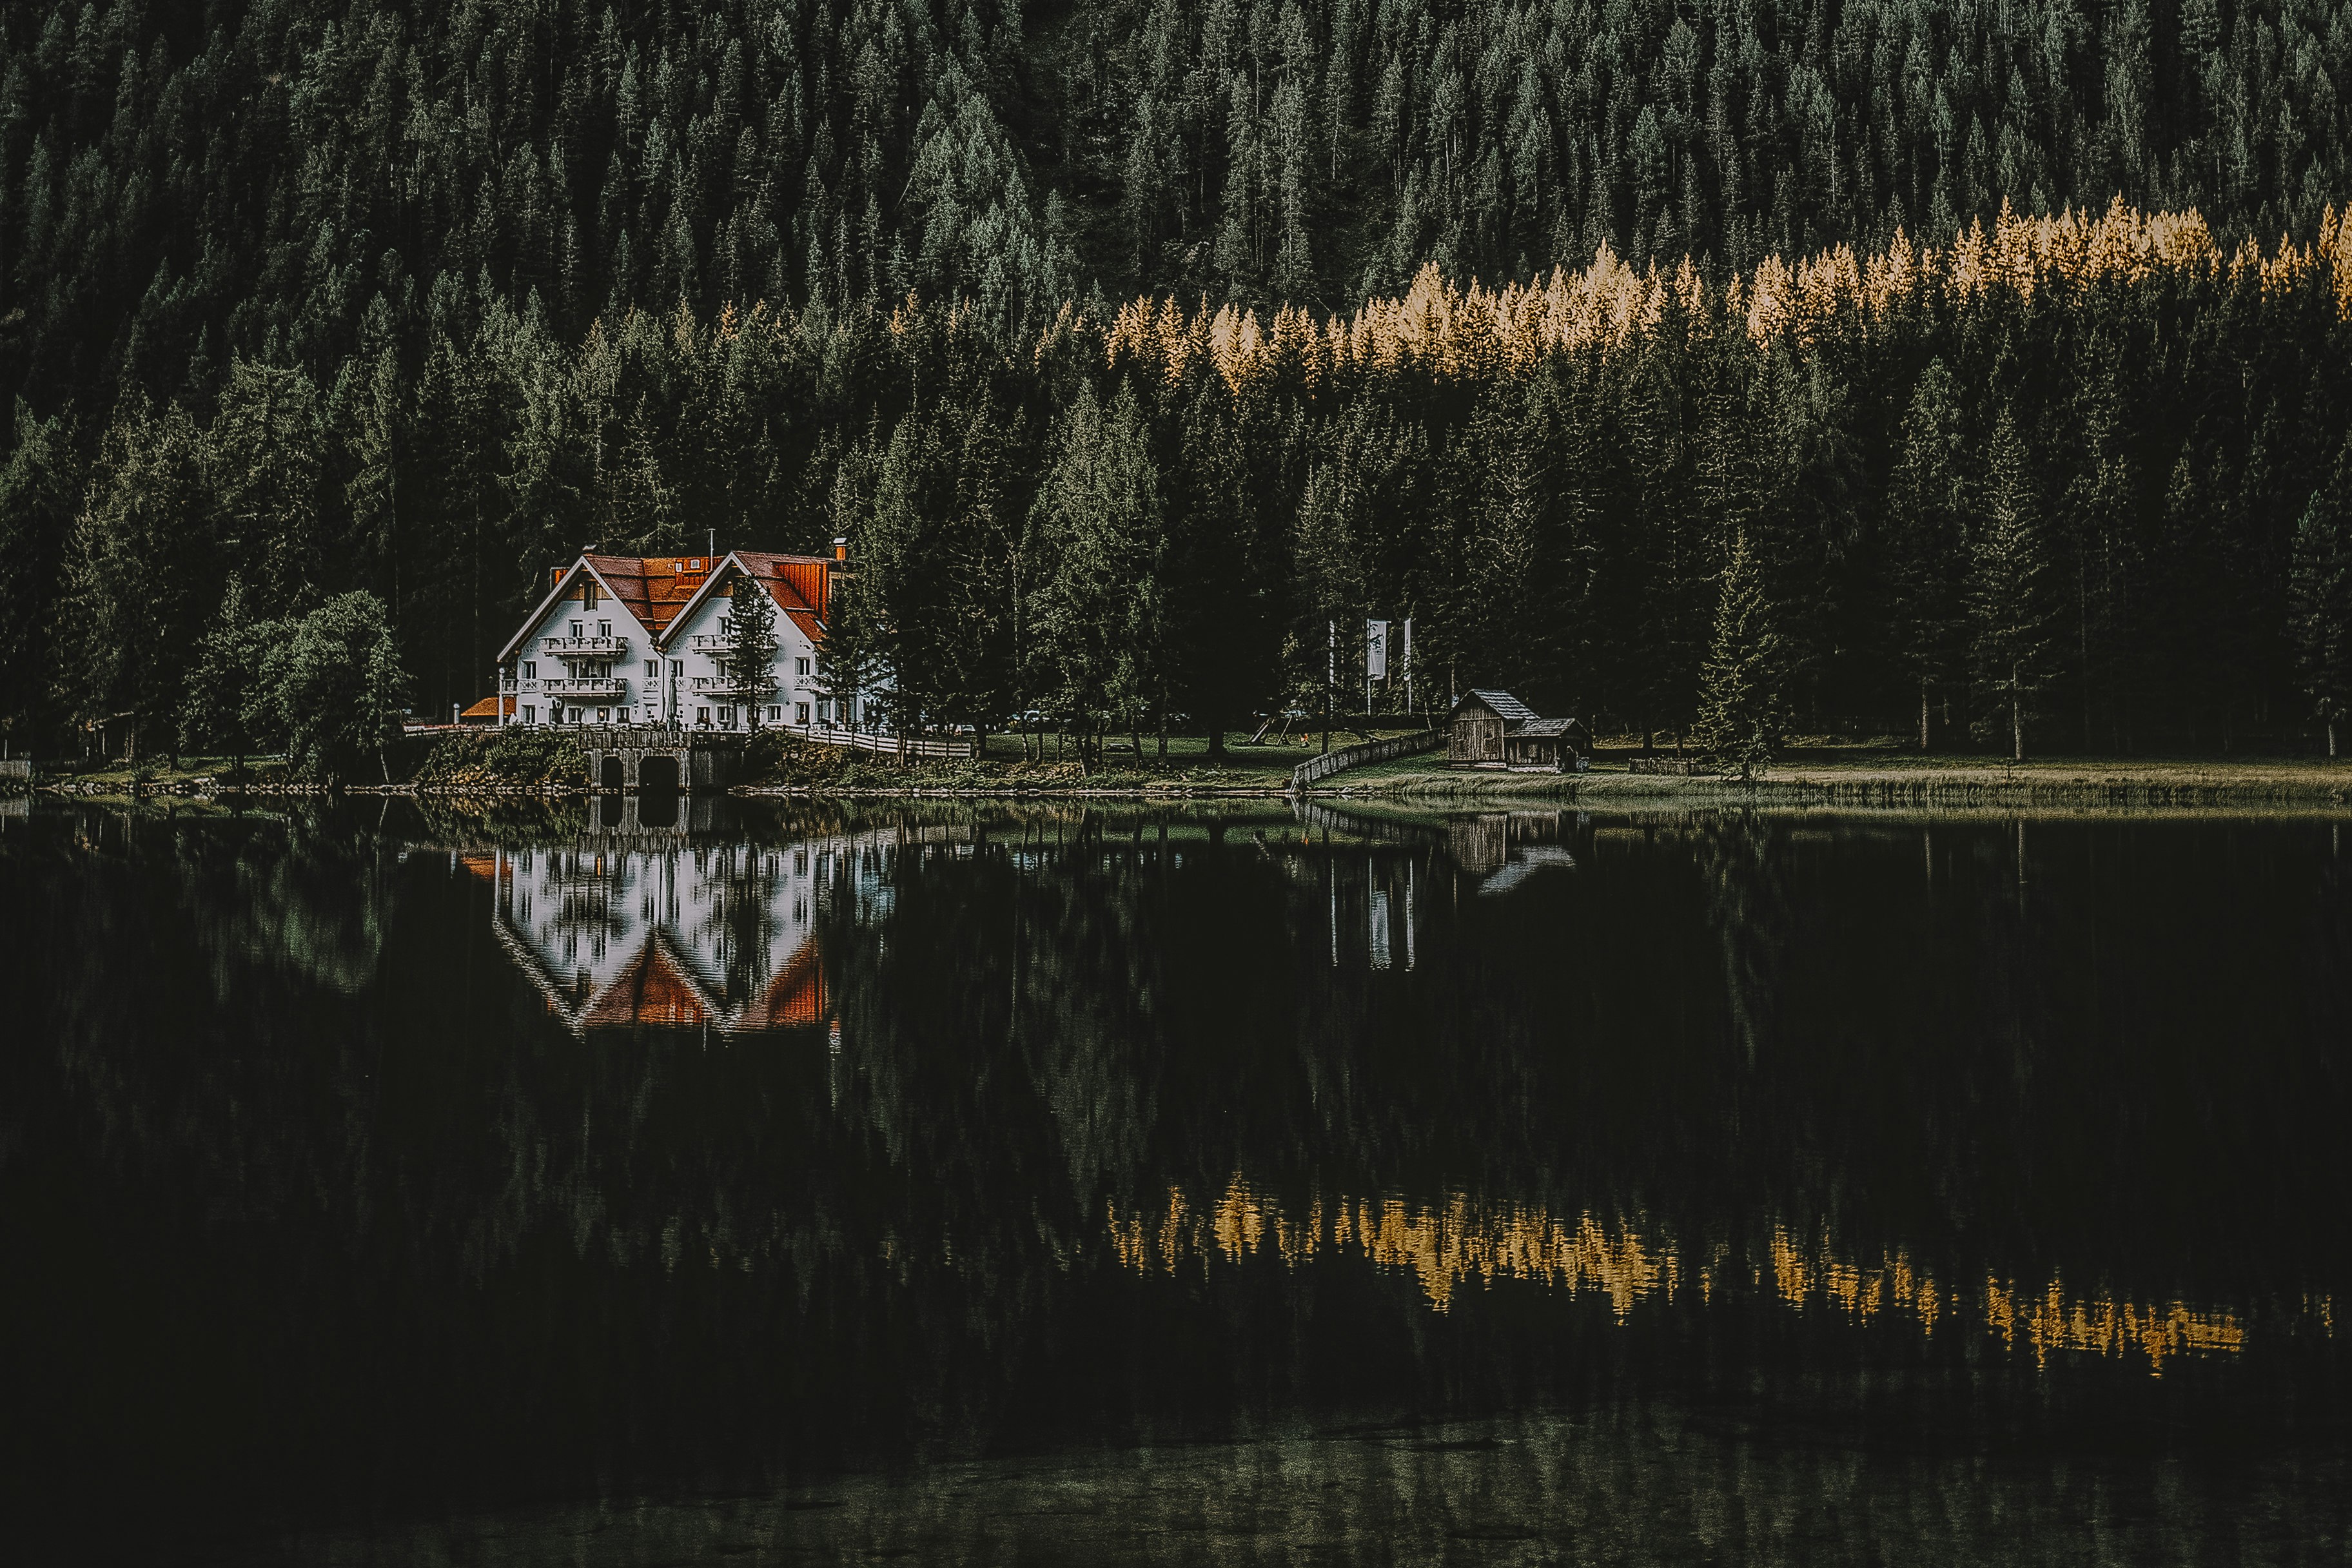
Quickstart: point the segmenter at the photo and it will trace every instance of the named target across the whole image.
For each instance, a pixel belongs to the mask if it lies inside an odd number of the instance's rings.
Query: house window
[[[725,616],[720,616],[717,623],[718,631],[722,635],[731,634],[732,630],[731,617]]]
[[[670,673],[673,677],[683,675],[683,659],[675,659],[670,661]]]
[[[530,724],[535,724],[538,721],[537,710],[536,705],[524,705],[522,710],[523,722]]]
[[[596,608],[599,601],[597,585],[592,582],[583,583],[582,599],[583,609],[592,611]]]
[[[782,709],[780,705],[772,705],[768,708],[767,718],[770,722],[781,722],[782,717]]]
[[[523,662],[522,670],[525,679],[536,679],[538,675],[536,660],[528,660]]]
[[[570,709],[570,722],[575,725],[583,721],[583,710],[577,707]]]
[[[719,708],[719,721],[720,729],[730,729],[734,727],[735,718],[735,709],[731,704]]]
[[[649,659],[645,661],[645,675],[649,679],[657,678],[659,674],[659,661]]]
[[[710,722],[710,709],[707,707],[697,707],[697,725],[708,727]]]
[[[579,621],[572,621],[570,625],[570,635],[572,639],[577,640],[583,637],[583,623]]]
[[[830,700],[821,699],[816,703],[817,718],[820,722],[830,723],[832,716],[832,703]]]
[[[611,622],[601,619],[598,623],[598,634],[600,637],[609,638],[612,635]]]
[[[610,722],[610,708],[598,708],[597,712],[597,723],[602,724],[606,724]]]
[[[796,710],[795,724],[803,727],[809,725],[811,715],[810,703],[800,702],[795,705]]]
[[[810,660],[804,657],[795,659],[795,673],[797,677],[805,678],[810,674]]]

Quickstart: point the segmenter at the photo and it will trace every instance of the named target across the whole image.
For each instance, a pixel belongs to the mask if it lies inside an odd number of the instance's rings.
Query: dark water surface
[[[2323,819],[1485,816],[737,808],[605,801],[582,813],[491,819],[383,811],[178,819],[37,808],[0,819],[0,915],[14,1004],[0,1069],[0,1330],[7,1343],[7,1530],[53,1558],[398,1563],[941,1562],[2346,1562],[2352,1522],[2346,1336],[2335,1321],[2352,1281],[2352,861]]]

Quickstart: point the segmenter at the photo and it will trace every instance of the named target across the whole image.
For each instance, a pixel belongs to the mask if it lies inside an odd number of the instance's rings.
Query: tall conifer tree
[[[2327,484],[2313,493],[2296,526],[2289,587],[2288,610],[2298,679],[2313,719],[2322,726],[2328,757],[2338,755],[2338,733],[2352,699],[2352,437],[2347,437]]]
[[[1700,675],[1702,682],[1695,737],[1725,772],[1747,782],[1771,762],[1780,747],[1787,721],[1781,687],[1785,673],[1785,647],[1777,628],[1762,568],[1744,533],[1734,539],[1722,576],[1710,647]]]
[[[2042,511],[2026,450],[2011,415],[2004,408],[1996,425],[1990,457],[1983,510],[1973,538],[1969,594],[1972,663],[1978,685],[1988,700],[1979,721],[2004,715],[2014,761],[2025,755],[2025,730],[2037,686],[2046,678],[2052,605]]]

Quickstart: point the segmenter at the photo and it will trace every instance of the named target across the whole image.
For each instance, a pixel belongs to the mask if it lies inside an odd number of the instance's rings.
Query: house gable
[[[728,595],[719,592],[723,584],[746,579],[761,584],[776,606],[780,620],[789,620],[812,647],[823,641],[823,607],[827,598],[829,563],[820,558],[733,551],[719,560],[668,622],[662,637],[665,647],[691,633],[688,624],[709,613],[709,600]]]

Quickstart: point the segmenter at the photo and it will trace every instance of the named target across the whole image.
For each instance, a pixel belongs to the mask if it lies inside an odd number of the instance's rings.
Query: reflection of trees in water
[[[1158,1012],[1162,996],[1166,906],[1138,886],[1154,868],[1105,844],[1099,823],[1080,821],[1062,854],[1068,876],[1019,876],[1013,888],[1014,984],[1009,1035],[1038,1094],[1053,1119],[1077,1200],[1090,1203],[1106,1179],[1121,1184],[1132,1179],[1145,1155],[1162,1042]]]
[[[55,1040],[71,1091],[16,1074],[38,1160],[124,1196],[125,1253],[240,1221],[238,1262],[283,1296],[249,1308],[267,1333],[458,1337],[488,1299],[516,1314],[484,1335],[516,1363],[402,1372],[514,1377],[592,1436],[627,1375],[546,1330],[591,1310],[644,1338],[647,1368],[720,1366],[780,1408],[888,1425],[890,1440],[990,1431],[1038,1378],[1062,1378],[1114,1428],[1159,1410],[1219,1413],[1309,1382],[1326,1344],[1358,1388],[1434,1382],[1501,1400],[1575,1373],[1543,1337],[1461,1304],[1443,1327],[1412,1282],[1390,1294],[1306,1269],[1276,1296],[1246,1268],[1147,1294],[1119,1270],[1105,1213],[1253,1173],[1295,1212],[1318,1191],[1563,1215],[1633,1214],[1700,1255],[1778,1219],[1851,1259],[1910,1242],[1918,1267],[1954,1280],[1986,1251],[2058,1253],[2074,1288],[2210,1300],[2247,1257],[2280,1258],[2273,1284],[2342,1258],[2341,1180],[2310,1150],[2347,1089],[2259,1033],[2232,1047],[2231,1078],[2171,1036],[2153,1073],[2115,1046],[2161,1033],[2137,1012],[2092,1035],[2032,1020],[2051,1048],[2029,1082],[2003,1069],[1980,1009],[2024,1005],[2028,992],[1979,990],[1979,968],[2011,963],[2024,939],[1987,935],[2017,900],[2002,829],[1953,828],[1928,917],[1916,841],[1777,839],[1755,824],[1698,823],[1528,880],[1504,899],[1449,898],[1430,849],[1301,843],[1296,829],[1208,837],[1195,822],[955,816],[877,821],[896,837],[834,864],[817,914],[842,1031],[720,1039],[563,1034],[489,938],[488,890],[431,849],[403,860],[355,826],[175,828],[106,852],[10,862],[42,920],[26,949],[45,978],[33,1040]],[[2176,1004],[2182,946],[2161,948],[2152,888],[2237,900],[2248,887],[2210,836],[2140,847],[2131,880],[2095,884],[2056,833],[2034,853],[2035,943],[2085,942],[2084,906],[2102,910],[2101,953],[2158,946],[2148,1008]],[[2254,840],[2292,924],[2214,934],[2216,960],[2292,986],[2315,948],[2307,844]],[[1414,970],[1332,960],[1332,915],[1368,943],[1370,899],[1412,864],[1420,896]],[[2301,1178],[2309,1215],[2226,1163],[2236,1127]],[[744,1344],[824,1347],[824,1366],[745,1361]],[[2199,1237],[2196,1281],[2129,1279],[2169,1268],[2181,1235]],[[1957,996],[1905,1015],[1922,976],[1945,975]],[[751,844],[843,828],[835,817],[757,830]],[[1975,1195],[1968,1216],[1938,1206],[1949,1182]],[[2088,961],[2068,947],[2039,961],[2053,974]]]
[[[775,1215],[793,1205],[694,1122],[762,1147],[760,1115],[782,1116],[845,1168],[917,1176],[961,1258],[1000,1222],[1081,1253],[1105,1195],[1130,1197],[1138,1182],[1218,1181],[1237,1166],[1358,1191],[1473,1191],[1608,1213],[1622,1204],[1686,1224],[1769,1190],[1792,1224],[1867,1223],[1870,1243],[1927,1242],[1928,1233],[2032,1237],[2101,1252],[2180,1211],[2226,1233],[2223,1191],[2162,1174],[2155,1210],[2108,1197],[2101,1169],[2164,1171],[2166,1149],[2204,1148],[2217,1095],[2289,1146],[2344,1090],[2307,1065],[2313,1092],[2273,1103],[2259,1078],[2204,1084],[2177,1036],[2221,1038],[2221,1013],[2172,1031],[2163,1063],[2144,1059],[2168,1006],[2105,975],[2117,953],[2212,940],[2162,910],[2157,889],[2226,874],[2233,851],[2210,835],[2124,855],[2032,837],[2022,918],[2011,826],[1937,828],[1935,887],[1912,832],[1832,843],[1780,839],[1760,818],[1681,825],[1623,861],[1536,879],[1502,900],[1448,900],[1432,850],[1234,834],[1222,844],[1145,818],[909,823],[897,843],[841,857],[823,891],[819,917],[841,1047],[756,1061],[748,1044],[705,1062],[648,1037],[581,1053],[520,1047],[544,1026],[502,957],[467,951],[487,919],[442,920],[464,882],[445,873],[439,850],[397,863],[368,827],[339,818],[150,829],[124,852],[56,878],[54,993],[84,1062],[122,1102],[226,1003],[264,1043],[250,1054],[202,1058],[208,1078],[152,1079],[199,1097],[169,1114],[192,1138],[299,1140],[316,1131],[300,1108],[354,1091],[332,1054],[311,1059],[284,1042],[383,1038],[416,1016],[457,1018],[482,1059],[465,1070],[506,1073],[498,1153],[477,1181],[446,1169],[429,1184],[455,1211],[498,1193],[483,1223],[466,1222],[485,1267],[551,1221],[587,1251],[636,1258],[675,1228],[677,1248],[709,1254],[713,1213]],[[734,858],[713,920],[739,996],[765,979],[761,856],[756,843],[709,848]],[[2341,883],[2324,871],[2317,898],[2286,901],[2284,950],[2336,984],[2297,1004],[2313,1027],[2342,1016]],[[1416,970],[1333,964],[1335,920],[1360,949],[1375,896],[1420,866]],[[1656,1014],[1660,994],[1627,957],[1713,946],[1723,997],[1691,1008],[1695,1030]],[[644,1142],[649,1118],[668,1113],[687,1165],[714,1181],[654,1213],[639,1164],[677,1159]],[[2259,931],[2234,931],[2221,973],[2278,961]],[[1745,1073],[1708,1052],[1725,1026],[1753,1054]],[[739,1217],[721,1255],[775,1255]],[[280,1074],[283,1114],[254,1121],[278,1090],[235,1075]],[[1801,890],[1820,938],[1790,946]],[[1704,900],[1675,892],[1675,860],[1695,866]],[[143,982],[127,988],[119,954],[149,954]],[[2021,1073],[2017,1042],[2042,1039],[2043,1068]],[[2246,1047],[2272,1058],[2293,1044],[2254,1033]]]
[[[1461,1299],[1506,1281],[1538,1285],[1559,1296],[1602,1296],[1621,1324],[1639,1307],[1771,1305],[1859,1327],[1893,1321],[1923,1336],[1978,1335],[2046,1366],[2053,1355],[2076,1352],[2131,1362],[2158,1374],[2183,1355],[2233,1355],[2247,1348],[2249,1326],[2234,1310],[2075,1289],[2056,1277],[2034,1286],[2000,1278],[1942,1280],[1903,1253],[1847,1254],[1825,1235],[1808,1241],[1761,1215],[1736,1247],[1726,1233],[1693,1250],[1641,1217],[1610,1219],[1455,1193],[1433,1203],[1319,1192],[1296,1205],[1235,1174],[1223,1190],[1194,1197],[1172,1185],[1159,1202],[1108,1209],[1107,1226],[1122,1264],[1139,1274],[1231,1268],[1271,1255],[1293,1269],[1346,1255],[1415,1279],[1434,1311],[1446,1312]],[[2265,1317],[2265,1331],[2327,1340],[2335,1333],[2334,1301],[2321,1295]]]
[[[746,844],[696,850],[698,874],[711,893],[711,907],[699,933],[698,949],[714,953],[728,1003],[741,1005],[765,988],[771,979],[771,953],[777,927],[772,906],[776,878],[773,848]]]
[[[193,930],[211,953],[214,996],[226,1002],[247,969],[281,971],[346,994],[359,994],[374,983],[385,938],[387,889],[382,875],[385,842],[360,819],[298,805],[285,819],[194,825],[167,835],[175,861],[181,903]]]
[[[1691,832],[1696,862],[1706,890],[1708,916],[1720,949],[1726,1005],[1733,1032],[1751,1066],[1772,1035],[1791,916],[1769,822],[1749,812],[1718,817]]]
[[[2352,841],[2343,822],[2326,824],[2324,844],[2314,844],[2322,856],[2322,872],[2305,949],[2322,983],[2315,988],[2315,1037],[2341,1039],[2352,1037]]]
[[[1108,1174],[1124,1180],[1143,1156],[1160,1050],[1166,908],[1141,889],[1150,874],[1135,845],[1106,841],[1099,822],[1082,817],[961,843],[911,842],[875,850],[845,873],[853,880],[827,903],[819,936],[833,973],[857,1100],[897,1158],[922,1163],[943,1156],[968,1169],[990,1163],[989,1133],[971,1127],[972,1141],[942,1146],[940,1094],[966,1118],[987,1120],[1004,1131],[1006,1089],[1025,1083],[1034,1093],[1066,1170],[1061,1186],[1087,1202]]]
[[[439,846],[532,846],[578,837],[591,825],[590,802],[575,797],[503,797],[478,802],[437,795],[419,795],[403,803],[406,813],[404,827],[421,841]]]

